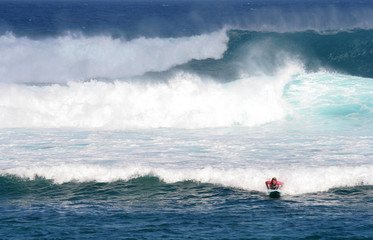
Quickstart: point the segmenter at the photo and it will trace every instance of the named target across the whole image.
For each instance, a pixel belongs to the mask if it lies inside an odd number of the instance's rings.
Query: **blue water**
[[[243,1],[182,1],[98,1],[36,1],[0,1],[0,238],[9,239],[294,239],[373,239],[373,182],[371,175],[373,168],[373,5],[371,1],[321,1],[317,0]],[[264,182],[275,176],[285,184],[280,198],[272,198],[267,194]]]
[[[9,193],[1,197],[1,233],[4,238],[117,238],[121,239],[136,238],[167,238],[174,239],[197,238],[267,238],[352,239],[370,239],[372,235],[372,198],[373,188],[367,186],[333,189],[323,193],[312,193],[299,196],[285,196],[279,199],[272,199],[260,192],[235,189],[188,181],[171,184],[166,184],[153,177],[138,178],[130,181],[119,181],[111,183],[68,183],[57,185],[42,179],[26,182],[21,180],[1,177],[1,187]]]

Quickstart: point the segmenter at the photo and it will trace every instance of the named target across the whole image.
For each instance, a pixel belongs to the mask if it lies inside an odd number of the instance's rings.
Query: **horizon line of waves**
[[[138,76],[151,71],[165,71],[174,66],[182,64],[194,59],[198,60],[211,58],[218,59],[222,57],[227,47],[228,38],[225,28],[215,32],[187,37],[173,38],[148,38],[142,37],[128,41],[123,39],[114,39],[108,36],[97,36],[87,37],[80,34],[73,34],[69,33],[59,37],[36,40],[25,37],[16,37],[11,33],[0,36],[0,51],[2,56],[0,60],[0,81],[17,83],[63,83],[74,80],[80,80],[99,77],[108,78],[122,78]]]
[[[126,7],[127,1],[114,1],[115,5],[111,9],[110,19],[106,16],[109,12],[101,11],[101,5],[96,5],[97,1],[91,2],[89,7],[76,7],[74,1],[70,1],[66,6],[66,11],[75,13],[65,19],[57,13],[62,10],[58,7],[45,9],[48,13],[51,9],[58,17],[48,19],[48,31],[46,31],[44,21],[35,21],[33,14],[26,18],[22,7],[14,7],[4,15],[4,22],[1,30],[12,29],[19,34],[30,35],[47,34],[52,35],[58,34],[62,31],[78,29],[88,34],[94,34],[98,32],[106,32],[114,34],[131,36],[148,35],[146,36],[194,34],[208,31],[212,31],[225,25],[231,25],[259,31],[269,31],[320,30],[327,30],[361,28],[373,28],[373,7],[370,1],[256,1],[219,1],[219,4],[212,4],[208,1],[174,1],[167,7],[158,12],[158,1],[137,5],[134,0]],[[24,21],[17,21],[18,18],[13,16],[23,16],[30,21],[32,28],[25,28]],[[80,9],[85,9],[83,14],[87,18],[81,19]],[[87,16],[85,11],[94,12],[94,16]],[[136,10],[136,16],[130,17],[133,13],[133,6]],[[40,7],[37,3],[33,6],[40,11]],[[153,9],[147,4],[155,4]],[[149,9],[151,9],[151,19],[149,19]],[[71,7],[75,11],[68,11]],[[223,14],[215,14],[219,11]]]
[[[0,171],[0,176],[11,178],[14,176],[22,180],[32,181],[40,179],[52,180],[54,184],[62,184],[70,182],[95,182],[110,183],[118,181],[131,181],[135,179],[147,177],[155,178],[167,184],[190,181],[208,184],[211,184],[251,191],[265,192],[266,190],[264,182],[275,176],[285,184],[282,190],[285,194],[294,195],[327,191],[331,189],[348,187],[363,186],[373,186],[373,181],[370,176],[373,169],[373,165],[355,166],[335,166],[304,168],[300,167],[296,168],[279,168],[275,170],[247,168],[220,169],[208,166],[200,169],[170,169],[139,166],[115,167],[108,167],[93,165],[69,164],[52,167],[29,167],[31,168],[19,167]]]

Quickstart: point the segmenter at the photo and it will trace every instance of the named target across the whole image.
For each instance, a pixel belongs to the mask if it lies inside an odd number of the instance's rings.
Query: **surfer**
[[[266,181],[265,183],[267,187],[268,190],[276,190],[280,188],[281,186],[282,188],[283,183],[279,181],[277,181],[276,177],[273,177],[271,181]]]

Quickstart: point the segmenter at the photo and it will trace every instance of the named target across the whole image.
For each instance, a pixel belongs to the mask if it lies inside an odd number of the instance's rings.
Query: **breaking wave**
[[[140,166],[114,167],[110,167],[91,165],[69,164],[65,165],[50,167],[35,167],[27,168],[21,167],[5,170],[0,173],[4,176],[11,174],[26,179],[33,180],[37,177],[50,179],[59,184],[75,181],[82,182],[112,182],[122,180],[127,181],[136,178],[150,176],[156,177],[169,184],[186,181],[194,181],[204,183],[209,183],[219,185],[226,187],[238,188],[250,191],[257,191],[261,192],[265,191],[265,187],[263,179],[270,179],[273,173],[284,182],[283,193],[293,195],[316,192],[327,191],[333,188],[350,187],[365,185],[373,185],[370,174],[373,170],[373,166],[370,165],[350,167],[340,167],[336,166],[326,167],[302,168],[280,168],[275,170],[269,169],[242,168],[240,169],[223,169],[208,167],[197,169],[176,169],[156,168]],[[305,181],[310,184],[304,184]]]
[[[0,85],[0,89],[3,93],[0,97],[0,127],[65,127],[119,129],[140,129],[165,127],[172,128],[189,128],[222,127],[237,125],[248,126],[255,126],[283,118],[286,114],[286,105],[282,99],[283,86],[290,80],[290,75],[279,76],[276,80],[264,77],[242,79],[228,84],[204,80],[195,75],[186,73],[179,73],[167,83],[144,83],[122,82],[117,81],[112,83],[93,81],[81,83],[77,82],[70,82],[65,86],[58,85],[44,86],[11,85],[5,84]]]
[[[79,81],[99,77],[109,79],[130,77],[143,74],[150,71],[163,71],[177,65],[185,63],[193,59],[220,58],[225,51],[228,38],[224,30],[217,32],[188,37],[172,38],[139,38],[131,40],[115,39],[109,36],[100,36],[86,37],[80,34],[69,34],[60,37],[35,40],[25,37],[16,37],[10,33],[0,36],[0,50],[1,54],[0,65],[0,82],[23,83],[65,83],[69,81]]]

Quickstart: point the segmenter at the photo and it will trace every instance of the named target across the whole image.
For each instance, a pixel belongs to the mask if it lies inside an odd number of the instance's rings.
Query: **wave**
[[[373,78],[373,44],[371,40],[372,30],[339,31],[326,33],[310,32],[279,33],[273,32],[255,32],[230,29],[223,29],[216,32],[189,37],[173,38],[139,38],[131,40],[127,40],[105,36],[93,36],[89,37],[78,34],[71,34],[61,37],[33,40],[26,37],[16,37],[12,34],[0,35],[0,50],[2,54],[0,61],[0,82],[17,83],[59,83],[64,84],[70,81],[85,81],[91,79],[101,79],[109,81],[132,78],[136,76],[142,76],[147,73],[151,77],[164,79],[166,73],[173,73],[179,71],[189,72],[212,78],[218,81],[229,82],[241,78],[243,74],[251,76],[266,75],[273,75],[282,70],[291,62],[298,61],[308,73],[325,69],[355,76]]]
[[[16,83],[65,83],[69,81],[79,81],[91,78],[124,78],[143,74],[150,71],[164,71],[176,65],[185,63],[193,59],[220,58],[226,49],[227,36],[225,30],[196,36],[176,38],[139,38],[128,41],[121,39],[114,39],[108,36],[100,36],[86,37],[80,34],[68,34],[61,37],[36,40],[25,37],[16,37],[10,33],[0,36],[0,51],[2,56],[0,60],[0,81]]]
[[[349,167],[336,166],[305,168],[300,167],[280,168],[274,170],[250,168],[241,168],[223,169],[208,167],[197,169],[176,169],[156,168],[140,166],[123,166],[109,167],[93,165],[87,165],[69,164],[50,167],[33,167],[29,168],[19,167],[1,171],[1,176],[16,176],[25,179],[34,180],[38,178],[52,179],[54,183],[59,184],[70,182],[102,182],[129,181],[141,177],[155,177],[166,183],[171,184],[179,182],[192,181],[242,189],[249,191],[254,191],[265,192],[265,187],[264,182],[274,176],[276,176],[284,182],[283,193],[293,195],[327,191],[334,188],[351,187],[365,185],[372,186],[373,182],[370,175],[373,170],[373,165]]]
[[[206,79],[202,79],[197,75],[182,73],[177,74],[167,82],[150,83],[128,82],[116,81],[112,83],[96,81],[83,82],[69,82],[66,87],[61,85],[41,86],[35,86],[8,84],[1,84],[0,89],[3,93],[0,97],[0,127],[48,127],[53,128],[57,127],[119,129],[142,129],[166,127],[171,128],[187,128],[224,127],[237,125],[246,126],[254,126],[281,119],[286,115],[286,105],[282,98],[284,85],[291,80],[291,72],[294,67],[289,66],[288,70],[276,78],[260,77],[246,78],[226,84]]]
[[[192,129],[240,126],[245,128],[272,124],[274,126],[278,124],[291,129],[325,130],[329,128],[342,131],[347,129],[356,130],[360,129],[367,134],[371,128],[373,116],[372,80],[327,72],[307,73],[294,62],[275,75],[271,76],[264,75],[255,77],[247,76],[232,82],[224,83],[181,71],[166,82],[151,82],[123,81],[105,82],[92,80],[88,82],[70,82],[65,85],[54,85],[44,86],[9,84],[0,84],[0,128],[87,128],[112,130],[117,129],[143,129],[166,128]]]
[[[83,128],[106,129],[143,129],[166,128],[194,129],[238,126],[251,127],[272,123],[283,123],[294,129],[324,129],[330,127],[341,130],[351,125],[352,129],[369,129],[372,124],[373,110],[373,99],[371,95],[373,88],[372,80],[327,72],[308,73],[295,63],[276,75],[272,76],[247,77],[228,83],[222,83],[190,73],[180,72],[172,77],[168,82],[125,82],[121,81],[109,82],[96,81],[82,82],[70,82],[65,85],[36,86],[11,84],[0,84],[0,91],[4,94],[0,95],[0,128]]]
[[[340,130],[349,125],[363,129],[372,126],[373,106],[371,78],[361,78],[373,76],[372,30],[341,31],[332,33],[300,32],[290,33],[256,32],[236,30],[221,31],[192,37],[156,39],[141,38],[128,41],[106,37],[86,37],[81,35],[35,40],[14,36],[10,34],[0,37],[0,49],[4,55],[0,62],[1,90],[0,103],[0,128],[20,127],[130,129],[175,128],[191,129],[239,126],[249,127],[284,121],[290,126],[298,126],[307,123],[314,128],[327,124],[337,126]]]
[[[248,31],[232,29],[228,31],[229,40],[226,51],[222,59],[212,60],[191,61],[181,68],[201,74],[211,75],[215,78],[219,78],[219,76],[226,76],[226,81],[237,78],[242,73],[253,75],[263,74],[270,75],[282,70],[283,67],[290,61],[300,61],[307,72],[315,72],[325,69],[331,72],[338,72],[344,74],[369,78],[373,78],[373,43],[371,39],[373,31],[357,29],[350,31],[316,32],[312,31],[280,33],[278,32]]]

